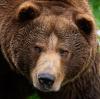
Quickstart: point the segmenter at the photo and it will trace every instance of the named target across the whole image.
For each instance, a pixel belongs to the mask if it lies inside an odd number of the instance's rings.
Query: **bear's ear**
[[[76,25],[78,26],[79,30],[84,31],[82,32],[88,35],[92,33],[94,29],[95,24],[94,26],[95,23],[92,17],[88,15],[84,14],[79,14],[81,15],[77,15],[75,21]]]
[[[32,2],[28,1],[25,2],[19,6],[19,8],[17,10],[17,19],[19,19],[21,21],[25,21],[36,18],[37,17],[40,15],[40,10],[38,6]]]

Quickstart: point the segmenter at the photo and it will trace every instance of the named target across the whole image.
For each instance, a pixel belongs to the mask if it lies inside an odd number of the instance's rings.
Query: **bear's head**
[[[63,0],[55,1],[51,0],[51,1],[48,0],[44,1],[40,0],[36,1],[34,0],[19,2],[22,0],[15,0],[16,2],[16,6],[15,4],[11,5],[8,9],[4,8],[2,13],[4,14],[3,18],[2,23],[0,26],[1,38],[1,47],[6,59],[7,59],[13,69],[18,71],[30,80],[34,87],[35,87],[40,90],[45,92],[54,91],[59,91],[61,87],[62,86],[74,80],[82,74],[90,66],[91,62],[95,56],[96,45],[95,24],[91,14],[83,10],[73,6],[72,4],[64,2]],[[12,0],[13,2],[8,1],[12,4],[15,1]]]

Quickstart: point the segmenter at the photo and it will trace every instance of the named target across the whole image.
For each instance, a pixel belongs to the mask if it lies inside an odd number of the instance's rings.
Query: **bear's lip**
[[[52,92],[54,90],[47,88],[43,88],[42,86],[38,85],[33,87],[37,88],[36,89],[42,92]]]

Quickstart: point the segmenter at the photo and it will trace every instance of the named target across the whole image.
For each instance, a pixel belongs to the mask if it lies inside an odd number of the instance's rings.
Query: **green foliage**
[[[93,11],[96,21],[98,27],[100,30],[100,0],[89,0],[92,8],[93,10]]]
[[[34,94],[30,96],[29,95],[28,99],[40,99],[40,97],[36,94]]]

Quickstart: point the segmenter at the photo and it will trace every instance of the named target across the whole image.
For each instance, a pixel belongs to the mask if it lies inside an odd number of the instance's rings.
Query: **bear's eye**
[[[68,55],[68,51],[63,49],[59,49],[59,52],[61,56],[67,56]]]
[[[35,52],[40,53],[44,50],[40,47],[38,46],[37,46],[34,47]]]

